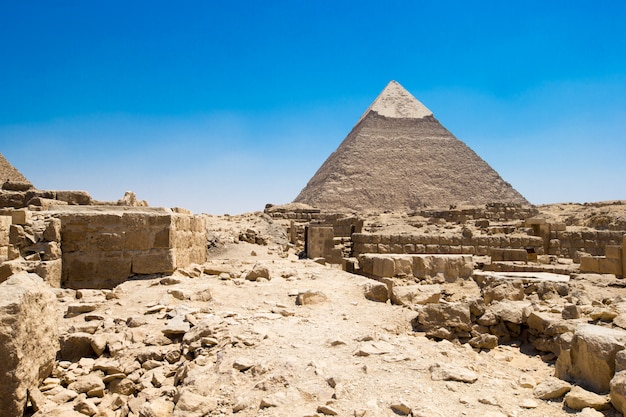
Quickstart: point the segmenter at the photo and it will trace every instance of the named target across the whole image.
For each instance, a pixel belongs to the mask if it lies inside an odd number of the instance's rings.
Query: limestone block
[[[31,221],[32,216],[31,211],[24,209],[20,209],[22,210],[15,210],[11,211],[12,224],[16,224],[23,225],[30,223]]]
[[[3,282],[13,275],[23,271],[24,264],[20,261],[8,261],[0,264],[0,282]]]
[[[531,307],[532,303],[529,301],[507,301],[503,302],[494,303],[489,306],[487,311],[491,311],[491,313],[503,321],[518,324],[524,324],[531,312]]]
[[[39,276],[49,285],[54,288],[60,288],[61,284],[62,276],[62,259],[55,259],[57,260],[43,261],[38,263],[35,268],[35,273]]]
[[[622,275],[622,264],[621,259],[611,258],[613,259],[603,258],[598,258],[599,273],[606,274],[612,274],[620,276]]]
[[[139,274],[170,273],[174,271],[177,266],[173,250],[153,250],[147,253],[141,252],[132,256],[132,273]]]
[[[535,330],[540,334],[544,336],[554,336],[574,331],[577,323],[564,320],[560,314],[546,312],[532,311],[528,316],[526,323],[528,327]]]
[[[56,355],[59,348],[56,306],[56,296],[38,275],[22,273],[15,275],[0,285],[0,351],[0,408],[5,416],[21,416],[27,400],[27,390],[38,387],[42,380],[49,375],[53,368]]]
[[[0,216],[0,246],[8,246],[10,242],[10,231],[12,222],[10,216]]]
[[[616,373],[610,382],[610,399],[611,403],[616,410],[623,414],[626,414],[626,371],[622,371]]]
[[[467,331],[471,330],[471,317],[469,305],[465,303],[450,303],[446,304],[427,304],[420,312],[417,318],[417,322],[426,330],[438,327],[455,328],[462,331]]]
[[[43,235],[44,240],[52,242],[61,242],[61,223],[60,219],[54,218],[49,220]]]
[[[438,303],[441,295],[441,287],[438,285],[409,285],[405,286],[393,286],[391,290],[391,300],[393,304],[409,306],[417,304],[423,304]]]
[[[598,273],[600,270],[599,261],[599,257],[585,256],[580,258],[580,271],[583,272],[587,272]]]
[[[365,298],[372,301],[381,302],[386,302],[389,298],[389,290],[387,285],[383,283],[373,281],[365,284],[363,288]]]
[[[139,250],[146,251],[152,249],[155,239],[153,235],[149,229],[142,230],[129,230],[124,232],[123,242],[123,250]]]
[[[64,190],[60,191],[55,191],[56,195],[56,199],[60,201],[66,202],[73,205],[90,205],[92,201],[91,196],[85,191],[69,191]]]
[[[395,277],[395,263],[392,257],[377,257],[374,259],[373,270],[373,275],[377,277]]]
[[[567,371],[568,376],[577,381],[583,386],[595,392],[600,393],[608,392],[610,388],[610,382],[614,375],[615,369],[615,358],[617,353],[626,347],[626,331],[588,324],[579,324],[575,330],[570,353],[571,366]]]
[[[621,262],[621,254],[622,250],[621,246],[615,245],[609,245],[605,246],[605,255],[607,259],[619,259]]]
[[[152,244],[152,248],[168,248],[172,246],[173,239],[172,234],[171,228],[165,228],[158,231],[154,234],[154,240]]]
[[[413,265],[412,259],[405,257],[396,257],[394,260],[394,276],[412,276]]]

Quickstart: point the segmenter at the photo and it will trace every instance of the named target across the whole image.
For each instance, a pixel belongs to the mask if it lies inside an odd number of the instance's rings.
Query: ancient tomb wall
[[[69,213],[60,213],[62,228],[63,274],[62,285],[71,288],[112,288],[132,276],[173,272],[177,267],[185,267],[192,263],[204,263],[206,259],[206,220],[202,217],[168,212],[150,211],[120,211],[113,210],[101,212]]]
[[[540,237],[523,235],[492,235],[465,237],[461,235],[396,235],[356,233],[352,235],[353,245],[353,256],[357,257],[362,254],[370,253],[421,254],[458,254],[489,255],[490,248],[525,249],[531,247],[539,254],[543,254],[543,241]]]

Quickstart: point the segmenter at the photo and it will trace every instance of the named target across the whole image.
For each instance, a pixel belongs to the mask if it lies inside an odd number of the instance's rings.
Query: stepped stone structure
[[[4,183],[5,181],[20,182],[29,182],[25,176],[21,173],[0,153],[0,183]]]
[[[503,203],[528,204],[527,200],[520,194],[471,149],[441,125],[432,112],[410,94],[397,82],[391,81],[364,114],[338,148],[325,162],[294,201],[327,210],[341,210],[345,209],[361,211],[393,210],[402,211],[415,210],[427,207],[447,207],[461,205],[477,206],[495,202]]]

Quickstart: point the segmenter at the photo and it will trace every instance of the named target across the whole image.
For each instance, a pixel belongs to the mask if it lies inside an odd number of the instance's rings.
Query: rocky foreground
[[[467,344],[431,340],[413,329],[411,322],[417,315],[415,308],[367,300],[365,292],[372,280],[307,260],[298,260],[294,253],[283,252],[280,248],[241,243],[231,245],[207,264],[166,276],[125,282],[113,290],[56,290],[61,328],[61,351],[52,373],[31,396],[27,412],[35,416],[231,416],[317,416],[330,415],[359,416],[458,416],[467,415],[500,416],[620,415],[608,404],[608,397],[595,394],[553,377],[554,367],[531,348],[514,343],[489,350],[474,350]],[[477,291],[474,282],[461,282],[445,289],[450,298],[462,298]],[[552,302],[541,301],[546,309]]]

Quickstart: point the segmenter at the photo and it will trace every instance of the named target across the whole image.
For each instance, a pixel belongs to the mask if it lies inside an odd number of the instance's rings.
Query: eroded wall
[[[132,276],[173,272],[176,268],[206,261],[206,230],[205,219],[199,216],[157,211],[118,211],[112,210],[103,212],[61,213],[63,265],[62,286],[72,288],[112,288]]]

